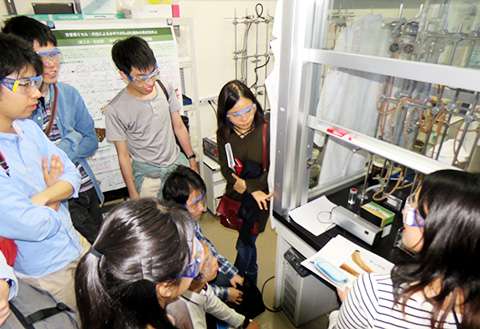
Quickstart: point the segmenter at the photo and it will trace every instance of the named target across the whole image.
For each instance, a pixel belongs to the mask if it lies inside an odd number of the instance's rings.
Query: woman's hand
[[[343,302],[345,298],[348,293],[349,289],[350,288],[346,287],[345,290],[339,290],[341,289],[337,288],[337,293],[341,302]]]
[[[246,191],[246,184],[245,180],[242,179],[235,174],[233,172],[232,175],[236,180],[235,184],[234,184],[233,188],[237,193],[242,194]]]
[[[254,198],[257,202],[258,205],[261,210],[268,210],[267,202],[271,200],[269,199],[273,196],[274,192],[273,190],[270,194],[265,194],[263,191],[259,190],[251,193]]]

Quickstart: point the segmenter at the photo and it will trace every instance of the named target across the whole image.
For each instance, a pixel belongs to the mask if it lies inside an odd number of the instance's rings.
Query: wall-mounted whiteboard
[[[109,101],[122,89],[126,86],[111,58],[111,48],[116,40],[134,36],[142,37],[148,42],[156,57],[160,73],[160,79],[168,81],[172,84],[180,101],[182,95],[176,42],[172,28],[165,21],[153,20],[109,20],[105,21],[54,21],[54,32],[58,41],[58,48],[62,50],[63,60],[60,71],[59,81],[72,85],[79,90],[94,121],[96,128],[105,128],[105,117],[104,110]],[[103,192],[125,187],[120,171],[114,145],[104,140],[99,145],[97,152],[88,160]]]

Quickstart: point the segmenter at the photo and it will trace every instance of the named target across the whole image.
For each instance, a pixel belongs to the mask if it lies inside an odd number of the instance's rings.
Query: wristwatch
[[[252,319],[248,319],[246,317],[243,323],[240,328],[244,329],[247,328],[252,321]]]
[[[188,159],[196,158],[196,154],[194,153],[191,155],[185,157]]]

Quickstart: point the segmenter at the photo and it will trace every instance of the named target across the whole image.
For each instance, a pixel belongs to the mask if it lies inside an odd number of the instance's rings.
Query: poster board
[[[135,36],[142,37],[148,42],[156,57],[161,79],[168,81],[173,85],[177,98],[181,99],[182,94],[177,51],[177,47],[172,27],[157,20],[116,20],[112,21],[55,21],[53,30],[58,40],[58,48],[62,51],[63,59],[58,80],[74,87],[79,91],[84,100],[90,114],[94,120],[96,128],[105,128],[105,107],[112,98],[127,85],[121,77],[111,58],[111,49],[115,40]],[[119,167],[115,146],[104,139],[99,145],[97,152],[87,160],[93,171],[103,192],[118,189],[125,186]]]

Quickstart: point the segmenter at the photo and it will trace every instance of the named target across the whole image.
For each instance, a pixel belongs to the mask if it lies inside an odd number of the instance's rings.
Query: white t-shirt
[[[207,329],[205,314],[208,313],[220,320],[227,322],[231,327],[236,328],[240,327],[244,321],[245,317],[226,305],[225,303],[215,296],[210,286],[207,283],[200,293],[196,293],[188,290],[180,297],[180,299],[168,305],[166,309],[167,313],[174,317],[175,321],[175,326],[180,329],[191,329],[193,325],[193,329]],[[190,321],[186,321],[183,309],[187,307],[190,318]]]

